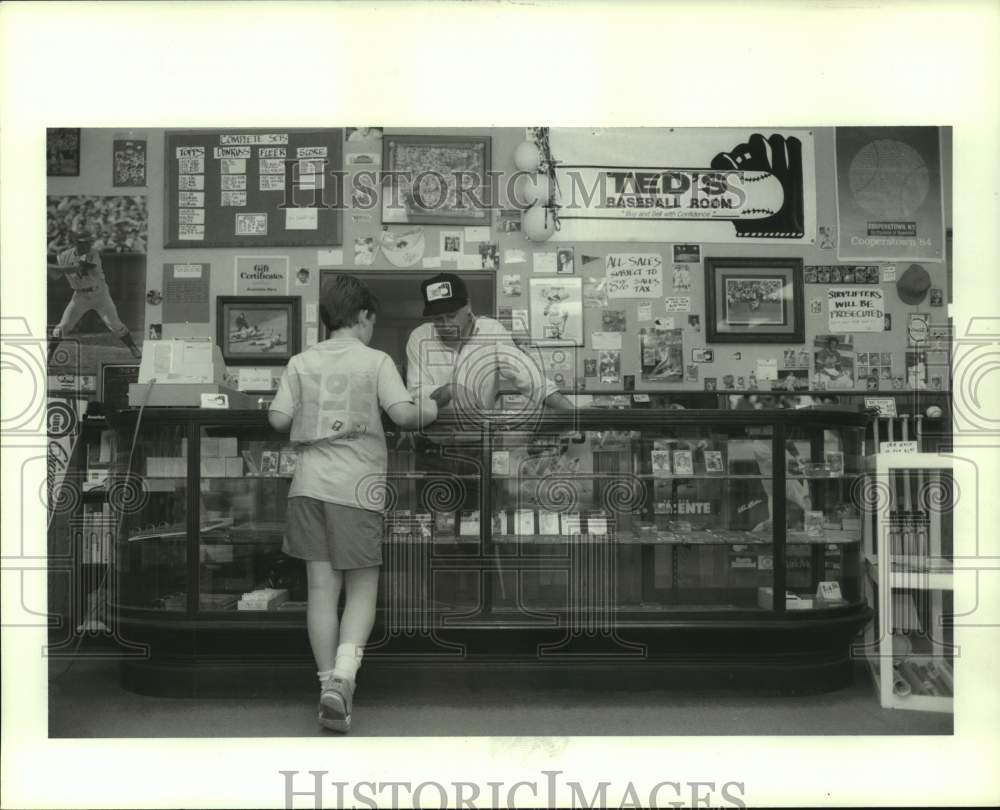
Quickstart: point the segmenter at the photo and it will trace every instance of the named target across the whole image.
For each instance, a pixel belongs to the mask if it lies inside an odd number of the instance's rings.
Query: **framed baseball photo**
[[[245,365],[252,366],[283,365],[301,349],[301,298],[297,296],[219,296],[217,300],[216,323],[218,344],[227,365]]]
[[[706,317],[706,340],[712,343],[801,343],[804,339],[803,266],[800,258],[757,259],[753,258],[705,258]]]
[[[386,135],[383,139],[383,223],[439,224],[458,225],[489,225],[491,216],[489,174],[491,167],[491,137],[416,135]]]

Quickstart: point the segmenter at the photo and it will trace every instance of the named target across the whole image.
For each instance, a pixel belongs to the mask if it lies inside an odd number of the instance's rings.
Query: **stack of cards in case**
[[[260,464],[258,458],[249,450],[242,450],[241,454],[246,467],[247,474],[251,476],[259,476],[261,473]]]
[[[587,534],[594,536],[606,536],[608,533],[608,516],[606,512],[600,511],[587,514]]]
[[[415,522],[415,527],[420,539],[427,541],[433,540],[433,519],[431,513],[417,513],[414,518]]]
[[[289,476],[294,475],[297,464],[297,451],[290,448],[280,450],[279,461],[279,468],[278,473],[283,476],[287,475]]]
[[[671,466],[670,451],[663,449],[653,449],[651,452],[651,460],[652,472],[654,476],[665,477],[669,477],[671,473]]]
[[[409,510],[396,510],[387,514],[386,519],[386,526],[387,532],[391,537],[396,538],[406,535],[409,530],[410,514]]]
[[[724,468],[722,452],[717,450],[704,450],[704,460],[706,473],[724,473]]]
[[[451,512],[437,511],[433,513],[434,531],[435,535],[439,537],[453,537],[455,534],[455,514]]]
[[[536,531],[535,528],[535,514],[533,510],[527,509],[518,509],[515,514],[515,534],[518,536],[534,536]]]
[[[275,450],[265,450],[261,452],[260,474],[266,476],[277,475],[279,470],[279,452]]]
[[[502,450],[500,451],[493,451],[492,456],[492,475],[499,477],[506,477],[510,475],[510,452]]]
[[[583,534],[583,527],[580,513],[576,512],[567,512],[561,514],[561,533],[566,536],[573,536]]]
[[[673,471],[675,475],[693,475],[693,459],[691,450],[675,450],[672,457],[673,465]]]
[[[818,537],[823,536],[824,524],[824,512],[816,510],[806,510],[804,514],[804,525],[806,536]]]
[[[478,510],[469,511],[461,513],[460,522],[460,528],[459,532],[460,536],[469,536],[478,537],[480,533],[480,514]]]
[[[495,540],[499,538],[513,534],[511,523],[511,516],[506,510],[494,512],[492,519],[492,536]]]
[[[826,452],[825,457],[826,463],[829,469],[829,475],[834,476],[839,476],[844,474],[844,452],[836,451],[834,452]]]
[[[538,519],[539,517],[538,535],[555,536],[560,534],[560,524],[559,513],[544,510],[539,512]]]
[[[245,611],[268,610],[273,610],[288,600],[288,593],[287,589],[264,588],[244,593],[237,604],[237,610]]]

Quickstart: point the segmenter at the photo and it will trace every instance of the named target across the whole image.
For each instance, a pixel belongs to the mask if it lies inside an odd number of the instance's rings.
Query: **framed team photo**
[[[300,351],[301,339],[301,298],[297,296],[218,296],[216,314],[217,342],[227,365],[244,365],[257,366],[286,364],[292,356]]]
[[[487,202],[491,164],[491,138],[482,136],[393,135],[383,137],[383,167],[385,171],[382,218],[383,223],[490,225],[491,211]]]
[[[803,271],[801,258],[758,259],[754,258],[705,258],[705,275],[707,330],[707,342],[729,343],[800,343],[804,340],[803,291]]]

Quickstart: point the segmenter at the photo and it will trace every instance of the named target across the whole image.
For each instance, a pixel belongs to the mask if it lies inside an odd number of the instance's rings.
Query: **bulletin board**
[[[168,131],[165,136],[165,189],[164,244],[166,248],[219,247],[333,246],[342,244],[341,190],[333,173],[342,169],[342,129],[256,129]]]

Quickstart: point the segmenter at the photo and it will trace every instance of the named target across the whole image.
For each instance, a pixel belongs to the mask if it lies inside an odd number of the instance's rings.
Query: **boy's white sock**
[[[327,680],[334,674],[334,670],[330,670],[322,671],[318,671],[317,676],[321,687],[325,686]]]
[[[340,644],[337,648],[333,673],[334,677],[354,682],[361,663],[363,652],[362,648],[353,644]]]

